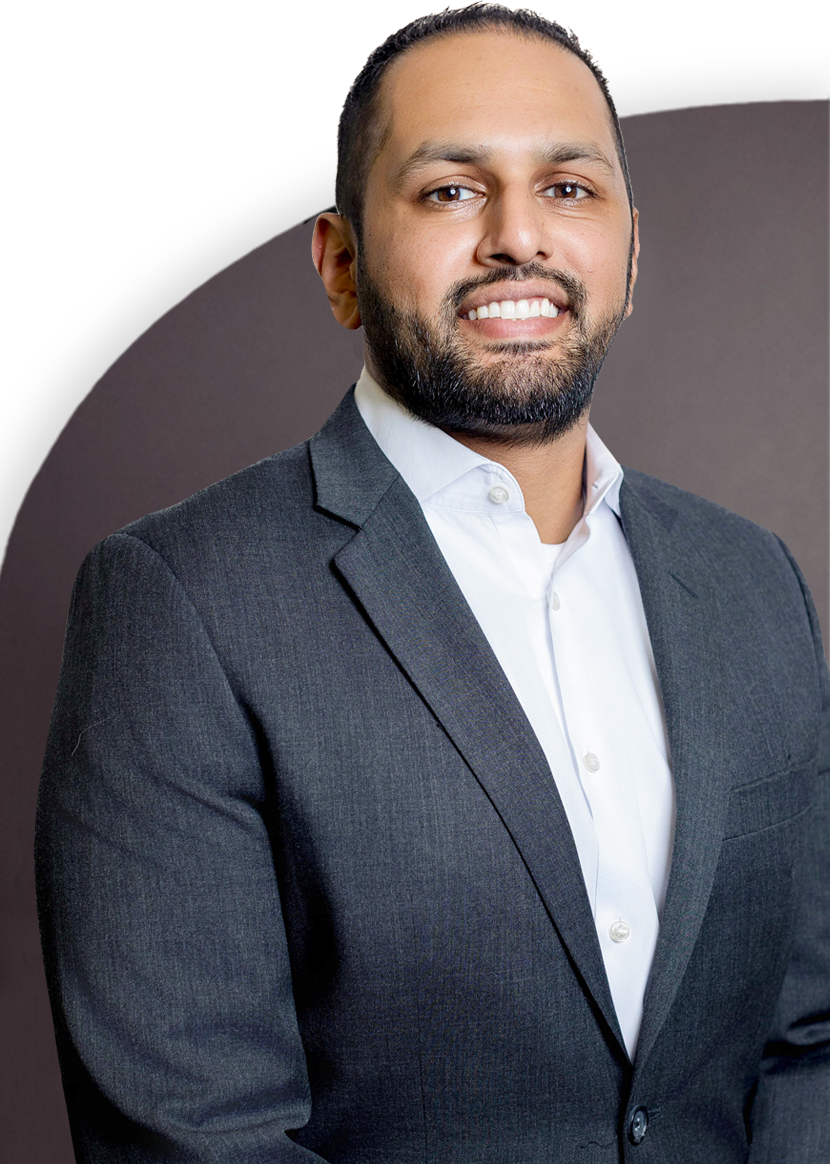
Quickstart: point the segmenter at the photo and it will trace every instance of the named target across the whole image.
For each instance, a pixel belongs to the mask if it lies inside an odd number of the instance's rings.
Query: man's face
[[[449,431],[513,440],[549,438],[570,427],[586,410],[596,374],[617,327],[630,308],[629,295],[636,273],[636,211],[633,225],[608,110],[595,78],[577,57],[553,44],[506,32],[487,31],[436,38],[407,52],[390,67],[381,89],[381,117],[388,130],[367,181],[355,280],[370,369],[387,390],[424,419]]]

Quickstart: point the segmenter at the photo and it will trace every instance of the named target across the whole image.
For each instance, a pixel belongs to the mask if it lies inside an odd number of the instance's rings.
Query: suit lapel
[[[644,1011],[635,1064],[638,1073],[643,1066],[672,1004],[695,943],[709,899],[719,856],[728,789],[723,776],[724,766],[722,721],[725,693],[720,689],[718,652],[725,649],[714,629],[717,609],[705,566],[673,527],[677,512],[664,504],[649,479],[626,468],[620,498],[623,526],[636,568],[663,699],[676,794],[676,821],[671,869],[658,942],[644,1002]]]
[[[335,568],[423,699],[444,728],[494,806],[518,850],[562,940],[609,1033],[623,1046],[572,834],[547,761],[517,699],[436,544],[418,502],[380,450],[363,423],[350,394],[310,445],[319,507],[357,529],[335,558]]]

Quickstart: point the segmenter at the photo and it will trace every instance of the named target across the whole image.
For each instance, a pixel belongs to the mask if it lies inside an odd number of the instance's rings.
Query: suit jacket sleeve
[[[291,975],[267,823],[273,805],[254,730],[229,685],[207,633],[181,585],[162,559],[140,539],[120,533],[91,553],[76,584],[41,790],[37,845],[40,908],[45,955],[75,1150],[79,1162],[232,1161],[267,1164],[322,1160],[285,1134],[309,1119],[311,1097],[293,1001]]]
[[[801,584],[813,628],[819,675],[823,721],[816,792],[810,814],[799,883],[800,911],[791,958],[764,1056],[757,1092],[752,1108],[750,1164],[807,1164],[830,1159],[830,674],[823,653],[817,615],[802,575],[786,551]]]

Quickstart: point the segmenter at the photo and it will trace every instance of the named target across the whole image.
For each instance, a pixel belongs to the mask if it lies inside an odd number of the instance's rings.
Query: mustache
[[[480,278],[462,281],[453,285],[448,292],[445,301],[448,308],[448,313],[454,316],[466,298],[472,293],[481,288],[504,282],[526,282],[530,281],[549,282],[565,292],[568,298],[569,308],[575,318],[580,316],[584,308],[586,297],[585,286],[581,281],[568,273],[534,261],[520,266],[512,266],[492,270]]]

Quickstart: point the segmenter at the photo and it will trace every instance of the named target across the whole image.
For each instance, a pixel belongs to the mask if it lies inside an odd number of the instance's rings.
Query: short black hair
[[[467,6],[421,17],[389,36],[370,56],[349,90],[340,118],[338,134],[338,159],[335,196],[338,212],[348,220],[360,240],[363,199],[369,171],[383,144],[383,127],[379,121],[378,99],[381,80],[393,60],[414,45],[433,37],[460,32],[504,29],[530,37],[547,39],[577,56],[592,72],[607,104],[613,126],[618,156],[624,177],[630,208],[633,204],[630,178],[619,119],[604,76],[588,51],[582,48],[573,32],[527,9],[511,9],[499,4],[473,3]]]

